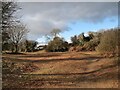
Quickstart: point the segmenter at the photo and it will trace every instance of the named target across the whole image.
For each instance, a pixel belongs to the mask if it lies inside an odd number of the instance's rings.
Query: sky
[[[70,37],[72,36],[81,34],[83,32],[87,33],[89,31],[97,31],[102,29],[106,29],[113,28],[118,26],[118,3],[116,2],[21,2],[20,1],[19,6],[23,8],[18,12],[21,17],[21,21],[26,25],[29,31],[27,38],[31,40],[35,40],[39,42],[40,43],[45,43],[45,37],[43,37],[47,34],[51,34],[50,33],[54,28],[58,28],[63,32],[59,35],[69,42],[70,42]]]
[[[119,0],[16,0],[19,2],[119,2]]]

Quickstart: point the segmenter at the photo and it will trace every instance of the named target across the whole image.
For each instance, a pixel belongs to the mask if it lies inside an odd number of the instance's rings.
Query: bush
[[[73,52],[71,51],[75,52],[74,51],[76,52],[83,51],[84,48],[82,46],[76,45],[78,46],[73,46],[69,48],[69,52]]]
[[[79,41],[76,35],[72,37],[71,36],[72,45],[75,46],[79,44]]]
[[[67,42],[62,39],[58,37],[56,37],[51,41],[49,42],[46,48],[46,51],[53,52],[63,52],[68,50],[68,42]]]
[[[90,51],[94,51],[96,47],[97,45],[98,47],[99,42],[100,42],[98,38],[97,38],[90,40],[90,41],[85,43],[83,47],[85,49],[83,50]]]
[[[110,29],[112,30],[108,30],[103,33],[101,38],[100,43],[96,49],[97,51],[103,54],[108,54],[109,55],[113,54],[114,55],[118,53],[117,50],[118,52],[118,33],[120,33],[120,31],[116,29]]]
[[[36,49],[38,42],[30,40],[26,40],[25,47],[26,45],[26,50],[27,52],[31,52],[36,51]]]

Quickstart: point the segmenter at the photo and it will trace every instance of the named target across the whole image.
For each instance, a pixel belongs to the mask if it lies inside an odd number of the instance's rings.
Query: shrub
[[[120,33],[120,30],[114,29],[110,29],[112,30],[108,30],[103,33],[101,38],[100,43],[96,49],[96,50],[102,54],[109,54],[107,55],[113,54],[117,54],[118,47],[117,49],[118,45],[118,33]]]
[[[38,42],[30,40],[26,40],[25,47],[26,45],[26,50],[27,52],[31,52],[35,51],[37,46]]]
[[[62,38],[56,37],[51,41],[49,42],[46,48],[46,51],[53,52],[63,52],[68,50],[68,45],[69,47],[68,42],[64,41]]]
[[[79,44],[79,41],[76,35],[72,37],[71,36],[72,45],[74,46]]]
[[[69,52],[75,51],[76,52],[83,51],[84,48],[82,46],[78,45],[77,46],[73,46],[69,48]]]
[[[90,41],[85,43],[83,47],[85,49],[83,50],[90,51],[94,51],[96,47],[97,45],[98,47],[99,42],[100,42],[98,38],[97,38],[90,40]]]

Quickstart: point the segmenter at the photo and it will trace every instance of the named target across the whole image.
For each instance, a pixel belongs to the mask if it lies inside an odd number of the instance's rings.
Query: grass
[[[37,53],[33,53],[17,54],[18,55],[10,54],[3,54],[3,60],[9,62],[7,61],[16,63],[16,66],[20,66],[24,64],[25,67],[28,64],[30,64],[29,68],[26,69],[28,70],[34,68],[34,66],[38,69],[34,69],[29,72],[28,71],[18,74],[13,73],[11,74],[9,73],[3,74],[3,87],[6,88],[4,87],[13,88],[11,87],[18,88],[24,87],[31,88],[56,88],[117,88],[118,86],[118,68],[117,63],[118,59],[114,57],[112,58],[106,58],[101,56],[95,52],[63,52],[65,53],[57,52],[53,53],[39,52],[35,52]],[[25,69],[27,68],[22,68]],[[14,80],[14,84],[13,82]]]

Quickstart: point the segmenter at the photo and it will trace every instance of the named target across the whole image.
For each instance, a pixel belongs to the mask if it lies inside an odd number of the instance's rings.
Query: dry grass
[[[37,52],[35,53],[29,53],[17,55],[13,55],[7,54],[3,55],[3,60],[8,60],[12,62],[18,63],[20,64],[24,62],[33,64],[37,67],[39,68],[34,71],[29,73],[28,72],[22,73],[19,78],[17,77],[9,77],[11,76],[4,77],[3,81],[3,85],[6,87],[20,87],[43,88],[41,87],[50,88],[69,88],[67,87],[72,88],[117,88],[118,86],[118,73],[117,58],[105,58],[99,55],[95,52],[71,52],[60,53],[62,52],[56,53]],[[15,81],[18,82],[20,83],[10,83],[12,82],[9,78],[15,79],[19,79]],[[2,75],[5,76],[7,75]]]

